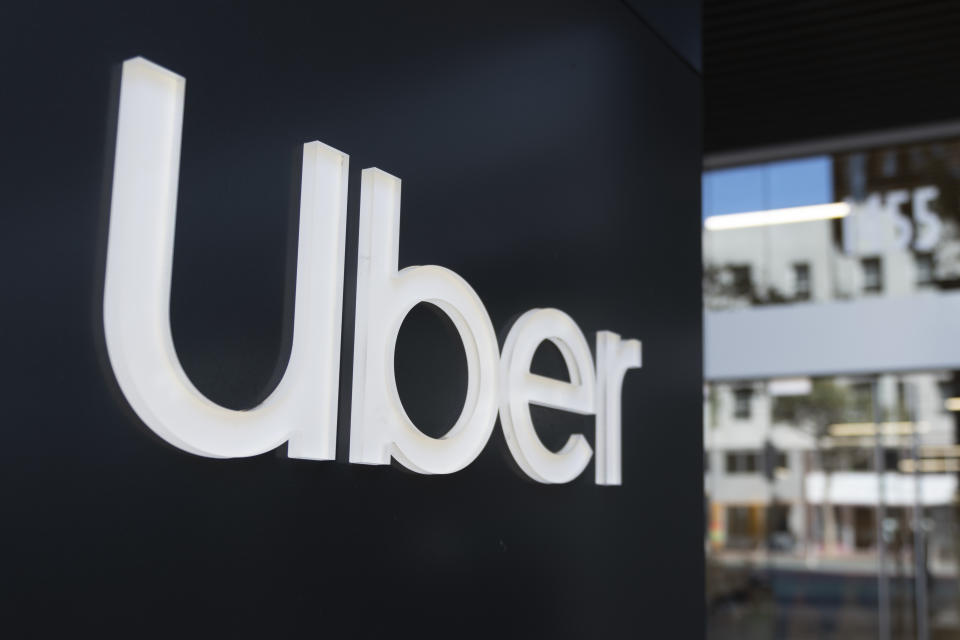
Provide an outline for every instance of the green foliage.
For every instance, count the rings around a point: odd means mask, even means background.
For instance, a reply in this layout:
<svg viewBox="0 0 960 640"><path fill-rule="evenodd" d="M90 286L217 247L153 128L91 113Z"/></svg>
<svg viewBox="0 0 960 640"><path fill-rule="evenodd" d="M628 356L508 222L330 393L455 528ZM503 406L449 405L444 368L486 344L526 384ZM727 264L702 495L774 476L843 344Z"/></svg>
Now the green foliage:
<svg viewBox="0 0 960 640"><path fill-rule="evenodd" d="M818 438L826 435L829 425L845 421L852 411L861 412L863 400L848 389L838 385L830 379L814 379L810 395L777 397L773 404L773 421L788 422L813 428L813 435Z"/></svg>

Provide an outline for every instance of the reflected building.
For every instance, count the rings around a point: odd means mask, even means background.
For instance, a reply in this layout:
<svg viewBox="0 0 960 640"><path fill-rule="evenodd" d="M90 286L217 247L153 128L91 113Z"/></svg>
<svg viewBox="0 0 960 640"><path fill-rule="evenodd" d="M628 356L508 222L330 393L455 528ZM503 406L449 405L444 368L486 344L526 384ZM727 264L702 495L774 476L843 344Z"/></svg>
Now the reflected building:
<svg viewBox="0 0 960 640"><path fill-rule="evenodd" d="M946 141L836 154L803 161L817 173L800 172L792 194L777 194L777 183L788 184L778 163L705 174L704 280L706 375L704 394L705 491L708 501L707 544L717 559L763 550L790 559L875 557L881 530L888 555L908 554L912 546L912 508L921 504L930 534L926 542L931 570L955 575L955 506L960 458L955 417L956 375L960 360L949 319L960 313L960 141ZM743 178L754 170L763 206L749 212L725 210L710 198L734 182L734 200L750 201L751 184Z"/></svg>

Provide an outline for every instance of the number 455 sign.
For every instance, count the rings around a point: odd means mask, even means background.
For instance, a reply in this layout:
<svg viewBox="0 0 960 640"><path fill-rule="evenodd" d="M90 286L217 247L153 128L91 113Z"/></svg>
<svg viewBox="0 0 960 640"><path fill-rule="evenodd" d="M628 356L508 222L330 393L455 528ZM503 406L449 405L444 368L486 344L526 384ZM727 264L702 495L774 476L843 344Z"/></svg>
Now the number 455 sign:
<svg viewBox="0 0 960 640"><path fill-rule="evenodd" d="M641 343L601 330L596 337L596 368L584 335L570 317L557 309L534 309L523 314L510 330L502 355L486 308L469 284L451 270L433 265L398 268L400 180L376 168L362 172L349 462L382 465L393 459L419 474L449 474L465 467L478 456L492 433L498 412L510 451L524 472L541 483L565 483L579 476L594 454L583 434L572 435L559 453L548 450L539 440L530 417L530 403L596 417L596 483L615 486L621 483L621 386L626 370L641 366ZM304 144L292 353L282 381L262 404L248 411L229 410L210 401L191 384L176 355L168 318L184 97L185 79L140 57L124 62L120 96L104 293L104 329L109 360L123 394L145 424L168 443L196 455L222 458L255 456L287 442L289 457L317 460L335 459L347 194L348 156L319 142ZM466 354L468 378L465 406L452 429L439 439L420 432L402 409L393 369L396 338L406 314L421 301L434 304L455 324ZM569 372L569 383L529 372L535 349L546 339L558 346Z"/></svg>

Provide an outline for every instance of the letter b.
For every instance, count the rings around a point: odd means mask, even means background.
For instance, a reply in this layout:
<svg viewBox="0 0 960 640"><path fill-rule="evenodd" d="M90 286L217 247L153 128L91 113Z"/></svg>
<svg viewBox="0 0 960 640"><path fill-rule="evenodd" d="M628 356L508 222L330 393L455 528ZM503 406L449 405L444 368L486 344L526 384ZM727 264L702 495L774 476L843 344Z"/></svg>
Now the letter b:
<svg viewBox="0 0 960 640"><path fill-rule="evenodd" d="M350 462L387 465L392 457L413 471L430 474L452 473L470 464L479 454L488 440L496 421L499 355L498 346L491 321L480 299L468 283L451 270L434 265L409 267L398 271L400 203L400 180L378 169L365 169L362 174L358 262ZM429 302L443 311L456 326L466 353L468 378L466 398L462 412L452 429L441 438L431 438L420 431L405 413L398 394L394 372L394 355L397 337L404 318L420 302Z"/></svg>

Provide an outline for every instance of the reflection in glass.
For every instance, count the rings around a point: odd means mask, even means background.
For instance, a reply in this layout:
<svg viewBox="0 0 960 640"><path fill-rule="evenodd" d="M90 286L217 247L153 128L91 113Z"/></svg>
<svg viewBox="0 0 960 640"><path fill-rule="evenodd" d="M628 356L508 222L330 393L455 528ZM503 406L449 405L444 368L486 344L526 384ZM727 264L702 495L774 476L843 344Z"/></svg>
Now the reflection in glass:
<svg viewBox="0 0 960 640"><path fill-rule="evenodd" d="M800 345L805 369L770 366L758 375L749 339L711 352L723 357L723 376L711 378L708 366L704 402L708 638L960 638L960 591L957 586L960 528L958 524L960 361L949 356L955 320L918 310L948 309L960 295L960 140L946 140L708 172L704 176L704 217L835 203L847 205L841 215L784 224L775 219L752 226L713 224L703 231L704 270L703 281L708 342L719 322L749 321L754 326L794 327L777 339ZM865 335L876 336L865 348L832 340L833 327L821 319L839 317L856 318ZM890 344L906 346L910 364L884 369L875 365ZM789 202L778 200L789 186Z"/></svg>

